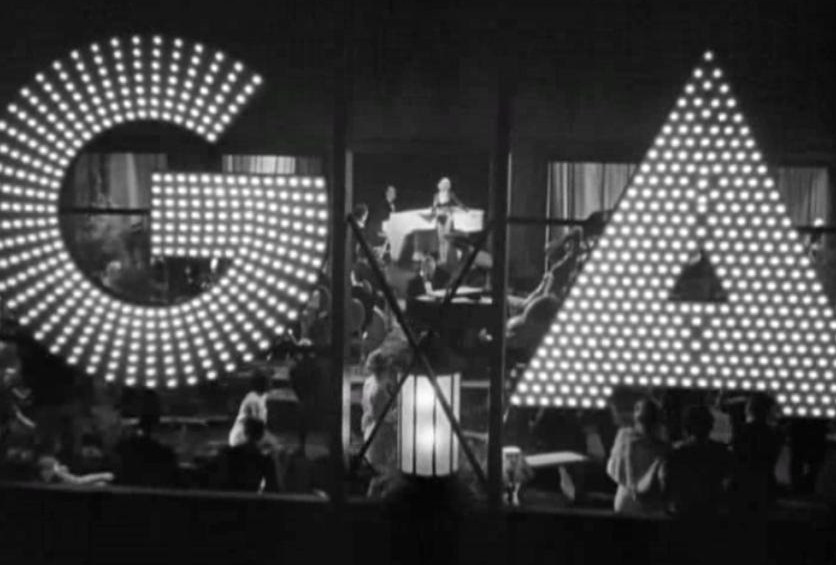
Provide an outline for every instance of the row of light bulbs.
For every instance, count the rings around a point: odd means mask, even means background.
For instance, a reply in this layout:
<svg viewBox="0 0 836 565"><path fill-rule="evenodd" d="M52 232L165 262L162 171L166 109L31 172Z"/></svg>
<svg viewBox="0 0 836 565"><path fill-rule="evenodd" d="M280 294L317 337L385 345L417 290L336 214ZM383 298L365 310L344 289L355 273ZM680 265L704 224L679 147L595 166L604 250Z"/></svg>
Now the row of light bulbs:
<svg viewBox="0 0 836 565"><path fill-rule="evenodd" d="M778 194L725 77L709 52L691 77L669 118L627 187L610 222L536 354L519 380L511 402L526 406L603 407L616 386L642 386L757 390L773 392L787 415L836 417L836 384L834 380L836 319ZM703 248L728 296L725 303L683 303L668 300L671 291L693 253Z"/></svg>
<svg viewBox="0 0 836 565"><path fill-rule="evenodd" d="M323 179L307 177L246 177L246 181L226 175L160 174L161 194L179 195L178 185L187 185L197 198L205 198L207 189L220 190L247 206L267 202L264 212L299 216L305 222L265 221L262 213L251 218L268 229L247 227L243 248L221 281L207 292L189 301L163 308L124 303L100 290L82 275L70 257L57 228L57 199L65 173L80 149L102 131L130 121L155 120L177 124L214 143L263 82L226 54L178 39L132 37L124 40L116 38L71 53L67 60L57 61L22 90L0 121L0 287L8 303L37 339L70 362L111 381L123 376L125 383L174 386L183 381L193 385L202 378L213 379L264 350L296 319L325 250L324 216L307 214L309 210L323 211L327 199ZM288 199L290 207L274 210L270 205ZM179 202L171 207L163 200L162 209L179 209ZM273 238L264 244L258 238Z"/></svg>

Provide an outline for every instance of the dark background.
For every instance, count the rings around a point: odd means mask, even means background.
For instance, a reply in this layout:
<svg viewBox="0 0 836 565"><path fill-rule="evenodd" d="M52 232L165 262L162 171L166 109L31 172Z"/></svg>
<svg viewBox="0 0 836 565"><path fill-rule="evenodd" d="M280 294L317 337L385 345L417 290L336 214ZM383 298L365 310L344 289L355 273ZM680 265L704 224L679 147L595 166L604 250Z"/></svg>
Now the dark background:
<svg viewBox="0 0 836 565"><path fill-rule="evenodd" d="M488 204L489 158L488 154L466 153L441 155L423 154L413 154L359 153L354 156L354 192L355 202L362 202L372 207L383 200L385 187L391 183L398 189L397 206L399 211L431 206L438 181L445 176L451 179L453 190L468 208L486 209Z"/></svg>
<svg viewBox="0 0 836 565"><path fill-rule="evenodd" d="M497 70L504 64L516 81L512 126L512 215L542 216L546 208L546 164L552 160L636 162L642 158L700 54L709 47L718 54L768 164L833 166L836 156L836 75L833 61L836 2L825 0L766 2L755 0L589 0L582 2L546 2L402 0L240 2L149 2L6 0L0 20L0 100L7 100L39 70L75 48L116 35L161 33L204 42L244 61L266 79L264 87L211 152L329 156L340 38L349 37L347 76L351 77L348 146L359 153L355 174L358 198L367 199L394 176L406 202L412 191L431 190L440 174L465 175L471 154L489 155L495 130ZM512 228L511 272L536 279L542 266L543 229ZM127 131L96 143L173 154L151 129L143 134ZM486 202L486 184L462 180L456 187L467 200ZM413 166L396 155L428 155L422 164ZM390 157L364 161L369 152Z"/></svg>

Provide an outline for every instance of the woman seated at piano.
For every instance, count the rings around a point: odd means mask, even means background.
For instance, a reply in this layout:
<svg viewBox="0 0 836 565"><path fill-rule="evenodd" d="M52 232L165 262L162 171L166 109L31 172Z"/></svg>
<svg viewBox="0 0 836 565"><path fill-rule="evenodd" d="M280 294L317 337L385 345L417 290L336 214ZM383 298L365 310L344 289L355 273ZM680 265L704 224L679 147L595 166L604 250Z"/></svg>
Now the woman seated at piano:
<svg viewBox="0 0 836 565"><path fill-rule="evenodd" d="M442 177L437 184L437 191L434 196L432 206L432 213L437 227L439 264L449 267L453 267L457 258L455 249L451 249L449 237L453 230L453 212L455 208L467 209L452 190L449 177Z"/></svg>

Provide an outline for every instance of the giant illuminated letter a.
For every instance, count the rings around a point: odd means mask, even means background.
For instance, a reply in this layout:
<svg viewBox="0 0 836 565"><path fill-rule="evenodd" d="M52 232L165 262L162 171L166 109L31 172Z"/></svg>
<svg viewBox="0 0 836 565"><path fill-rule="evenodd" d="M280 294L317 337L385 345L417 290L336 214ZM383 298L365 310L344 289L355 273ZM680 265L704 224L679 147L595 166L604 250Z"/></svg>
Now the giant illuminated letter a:
<svg viewBox="0 0 836 565"><path fill-rule="evenodd" d="M618 385L752 390L773 393L787 415L836 416L834 315L770 177L749 128L712 54L708 52L692 75L668 119L624 193L611 220L548 333L516 387L512 403L533 406L603 407L613 388ZM714 302L672 301L671 293L685 265L700 253L708 260L720 282L726 300Z"/></svg>

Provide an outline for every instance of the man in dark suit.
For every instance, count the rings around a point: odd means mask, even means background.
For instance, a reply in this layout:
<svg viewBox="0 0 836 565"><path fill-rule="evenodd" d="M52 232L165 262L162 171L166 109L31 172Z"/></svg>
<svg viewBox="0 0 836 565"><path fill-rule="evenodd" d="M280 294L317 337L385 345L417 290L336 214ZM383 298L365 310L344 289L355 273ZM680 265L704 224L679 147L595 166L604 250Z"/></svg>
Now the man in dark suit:
<svg viewBox="0 0 836 565"><path fill-rule="evenodd" d="M259 444L265 433L265 425L263 421L253 418L247 418L244 422L244 435L246 439L244 443L228 449L224 456L220 486L223 490L230 490L256 492L264 491L269 492L275 492L279 491L277 471L273 458L269 455L262 452Z"/></svg>
<svg viewBox="0 0 836 565"><path fill-rule="evenodd" d="M158 441L154 436L154 431L160 420L160 409L158 395L152 390L146 389L141 396L141 413L138 427L135 433L120 441L116 447L117 465L115 483L121 485L152 487L177 487L179 482L179 471L176 456L172 448Z"/></svg>
<svg viewBox="0 0 836 565"><path fill-rule="evenodd" d="M450 275L444 270L437 266L435 258L430 255L426 255L422 261L417 274L408 282L407 289L407 299L413 299L427 293L431 290L438 290L446 287L450 279Z"/></svg>
<svg viewBox="0 0 836 565"><path fill-rule="evenodd" d="M396 203L397 197L397 191L395 185L387 185L385 192L385 198L376 204L370 213L368 234L370 234L370 242L373 246L378 247L384 246L387 242L386 236L383 232L382 224L389 220L391 214L397 211L397 207Z"/></svg>

